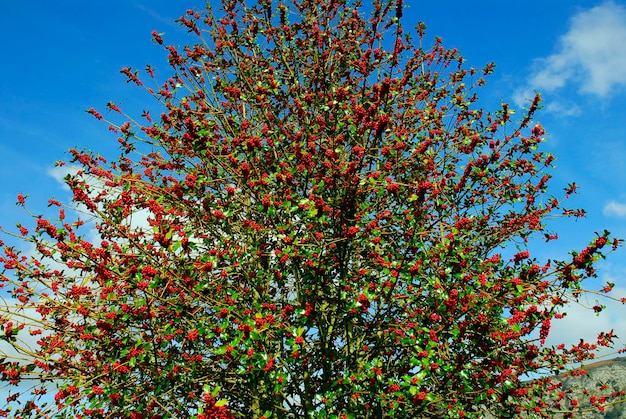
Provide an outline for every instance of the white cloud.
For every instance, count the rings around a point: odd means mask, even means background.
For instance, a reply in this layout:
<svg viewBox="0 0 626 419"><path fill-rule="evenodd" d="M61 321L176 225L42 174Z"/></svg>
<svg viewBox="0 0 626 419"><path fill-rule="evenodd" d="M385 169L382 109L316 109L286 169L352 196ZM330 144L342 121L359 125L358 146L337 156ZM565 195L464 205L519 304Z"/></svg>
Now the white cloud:
<svg viewBox="0 0 626 419"><path fill-rule="evenodd" d="M69 186L66 184L65 177L68 175L76 175L79 169L77 167L69 166L54 166L47 171L47 174L60 184L65 190L70 190Z"/></svg>
<svg viewBox="0 0 626 419"><path fill-rule="evenodd" d="M514 96L514 101L519 105L524 104L528 92L535 90L548 93L572 86L582 94L594 95L601 98L609 96L615 89L626 85L626 7L609 1L600 5L578 13L571 18L569 31L559 38L557 50L550 56L537 59L534 64L534 70L527 80L526 86L522 87Z"/></svg>
<svg viewBox="0 0 626 419"><path fill-rule="evenodd" d="M559 101L553 100L545 106L546 111L552 113L558 114L562 116L576 116L582 114L581 108L576 104L572 102L568 101Z"/></svg>
<svg viewBox="0 0 626 419"><path fill-rule="evenodd" d="M611 200L605 205L603 209L603 213L605 216L626 217L626 204Z"/></svg>
<svg viewBox="0 0 626 419"><path fill-rule="evenodd" d="M597 356L612 355L626 344L626 326L622 320L626 308L621 302L598 296L596 300L593 296L589 296L580 300L580 304L572 302L565 309L567 315L562 319L553 320L551 331L547 341L548 345L557 345L564 342L567 347L580 343L580 338L591 343L595 343L599 333L613 331L617 336L612 349L603 348ZM626 288L615 287L610 295L617 299L626 296ZM590 308L595 305L604 305L606 308L597 317ZM609 276L604 277L608 279L613 279Z"/></svg>
<svg viewBox="0 0 626 419"><path fill-rule="evenodd" d="M87 216L86 225L90 230L85 236L86 239L95 244L101 243L102 239L96 227L96 223L101 222L100 218L81 203L72 202L65 202L65 208L74 212L76 216L83 217ZM154 216L148 208L137 209L135 208L127 217L121 220L121 224L126 225L136 232L140 231L148 235L152 234L153 228L150 224L149 219ZM113 201L119 198L122 188L106 187L104 179L88 174L84 173L78 176L82 180L86 180L90 188L90 195L93 199L101 191L106 191L107 201ZM67 165L65 166L57 166L48 170L48 175L57 181L64 189L69 191L70 189L66 182L65 177L68 175L76 176L82 169L80 167ZM105 204L99 202L98 206L100 210L104 209ZM201 239L197 243L202 243Z"/></svg>

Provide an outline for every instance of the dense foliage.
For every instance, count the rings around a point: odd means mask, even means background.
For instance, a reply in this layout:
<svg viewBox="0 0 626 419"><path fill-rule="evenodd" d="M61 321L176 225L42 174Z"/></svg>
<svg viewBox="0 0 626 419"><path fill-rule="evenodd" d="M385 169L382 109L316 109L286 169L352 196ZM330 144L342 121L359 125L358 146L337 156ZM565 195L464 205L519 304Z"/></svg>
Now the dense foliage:
<svg viewBox="0 0 626 419"><path fill-rule="evenodd" d="M545 132L533 119L540 102L537 96L519 119L506 104L492 114L478 108L475 90L494 67L465 68L458 51L445 49L438 38L432 47L423 47L425 28L421 22L413 31L416 41L403 29L403 2L309 1L243 3L236 0L223 0L221 10L189 11L179 20L196 40L183 48L168 46L156 31L153 39L167 49L174 74L160 83L149 66L145 78L133 69L122 69L129 81L147 90L165 107L160 117L144 111L142 123L129 118L112 102L108 119L92 108L88 111L119 135L121 155L112 161L89 151L71 150L73 169L66 180L74 195L71 207L51 199L59 208L57 221L35 216L34 227L20 226L15 235L33 244L32 256L4 244L2 283L8 304L0 309L1 338L22 355L0 362L0 379L16 386L11 395L11 417L166 418L374 418L483 417L487 411L497 417L575 411L579 403L564 393L550 402L543 396L559 389L546 373L565 371L571 364L592 358L594 349L612 344L610 331L573 347L545 345L553 319L562 317L567 304L585 294L584 280L595 276L594 263L619 243L605 232L592 239L589 246L557 260L538 262L527 249L528 237L558 238L544 227L549 215L581 216L584 212L564 209L560 201L575 190L574 184L559 198L548 193L552 156L539 148ZM594 393L585 403L600 407L613 399ZM49 410L38 398L48 390L55 400ZM34 381L32 391L15 393Z"/></svg>

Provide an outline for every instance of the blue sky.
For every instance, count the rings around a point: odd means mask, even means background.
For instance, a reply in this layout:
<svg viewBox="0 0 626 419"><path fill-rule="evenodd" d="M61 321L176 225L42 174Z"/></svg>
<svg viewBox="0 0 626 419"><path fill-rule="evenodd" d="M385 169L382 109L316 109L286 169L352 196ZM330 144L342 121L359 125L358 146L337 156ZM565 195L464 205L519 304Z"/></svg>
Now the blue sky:
<svg viewBox="0 0 626 419"><path fill-rule="evenodd" d="M529 0L505 2L495 1L442 0L431 2L406 0L405 23L425 21L430 36L442 36L445 46L458 48L472 66L480 67L491 61L496 62L496 72L480 94L484 108L495 110L502 100L518 106L536 90L543 92L546 107L537 117L549 134L544 147L556 155L558 168L553 172L555 190L574 180L580 187L580 194L570 201L571 206L585 208L589 214L585 220L555 220L550 223L562 238L554 249L541 254L545 257L563 256L569 249L582 249L595 232L607 229L626 239L626 36L626 1ZM109 156L115 151L116 141L103 125L83 111L91 107L104 111L107 102L114 101L138 115L153 103L142 91L126 83L119 70L127 66L142 69L150 62L162 76L169 74L163 50L151 42L151 30L163 31L167 44L184 42L186 32L173 22L188 8L201 8L205 1L111 0L97 2L36 0L27 2L0 0L0 157L0 226L11 227L25 216L15 203L17 193L30 194L30 207L37 212L44 212L48 197L68 198L52 168L56 160L67 158L66 150L71 147L88 148ZM579 337L594 338L593 329L613 328L626 339L625 306L611 305L613 312L591 322L574 306L568 320L556 325L554 340L577 342ZM622 249L611 256L599 269L601 280L616 282L616 296L626 296L626 250Z"/></svg>

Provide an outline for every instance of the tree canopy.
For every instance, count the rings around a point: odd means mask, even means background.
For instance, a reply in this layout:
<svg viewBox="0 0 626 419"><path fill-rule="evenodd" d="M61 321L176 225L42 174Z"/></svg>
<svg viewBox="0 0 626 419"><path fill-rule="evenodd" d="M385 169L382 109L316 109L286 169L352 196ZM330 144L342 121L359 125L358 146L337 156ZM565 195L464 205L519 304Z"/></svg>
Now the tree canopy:
<svg viewBox="0 0 626 419"><path fill-rule="evenodd" d="M74 194L72 203L50 202L59 212L56 220L34 215L33 226L21 226L3 246L1 282L7 304L0 308L1 338L21 355L0 360L0 379L13 387L3 414L17 417L150 418L380 418L544 417L601 407L624 396L605 387L583 399L571 399L552 376L592 358L596 349L612 345L613 332L601 332L596 341L571 346L546 344L552 322L564 316L568 305L587 293L584 281L595 276L594 263L620 244L607 231L590 238L590 244L556 260L539 261L528 249L529 238L559 239L545 225L549 216L583 216L585 211L563 208L563 200L576 190L574 184L557 197L548 187L554 157L540 148L546 132L534 119L541 102L537 95L519 117L506 103L492 113L479 108L477 91L495 66L468 69L458 51L444 48L439 38L427 48L424 23L405 31L402 1L257 1L223 0L218 10L189 11L179 19L194 40L184 47L169 46L157 31L153 40L166 49L173 72L167 79L149 65L144 72L123 68L128 81L148 91L163 109L159 116L148 110L134 120L112 101L105 116L94 109L87 110L118 136L120 156L112 159L84 150L72 150L66 182ZM17 238L32 244L33 254L22 254L11 242ZM18 392L27 383L34 383L31 390ZM590 317L603 307L589 308Z"/></svg>

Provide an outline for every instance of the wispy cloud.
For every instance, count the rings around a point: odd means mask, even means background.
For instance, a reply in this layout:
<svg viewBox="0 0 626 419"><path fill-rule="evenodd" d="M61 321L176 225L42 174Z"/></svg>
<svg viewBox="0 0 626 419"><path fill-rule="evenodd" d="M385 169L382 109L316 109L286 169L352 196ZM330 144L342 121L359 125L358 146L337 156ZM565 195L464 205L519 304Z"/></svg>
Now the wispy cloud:
<svg viewBox="0 0 626 419"><path fill-rule="evenodd" d="M569 31L560 37L555 52L550 56L536 59L533 65L533 69L524 86L516 92L514 99L519 106L533 96L530 92L537 91L548 93L557 92L561 89L573 87L581 94L605 98L617 89L626 85L626 7L609 1L590 9L579 12L571 18ZM562 101L552 106L560 112L567 108L567 113L577 114L577 107Z"/></svg>
<svg viewBox="0 0 626 419"><path fill-rule="evenodd" d="M614 299L600 297L596 300L590 297L582 299L580 303L571 302L564 311L568 314L562 319L553 321L551 332L547 341L547 345L557 345L563 343L568 347L578 344L581 339L591 343L595 343L599 333L613 331L617 337L614 341L614 348L601 348L597 356L613 356L620 349L626 345L626 326L622 320L624 305L618 300L626 294L626 289L617 287L610 294ZM589 307L594 305L602 305L607 308L596 317ZM603 278L612 282L618 282L616 278L607 275Z"/></svg>
<svg viewBox="0 0 626 419"><path fill-rule="evenodd" d="M66 175L76 175L79 169L75 167L67 166L55 166L48 169L47 174L60 184L64 189L69 191L70 189L65 180Z"/></svg>
<svg viewBox="0 0 626 419"><path fill-rule="evenodd" d="M604 216L622 217L626 217L626 203L622 203L612 200L604 205L603 212Z"/></svg>
<svg viewBox="0 0 626 419"><path fill-rule="evenodd" d="M177 27L178 25L174 22L175 18L171 18L166 16L164 16L153 9L146 6L142 4L140 4L135 7L148 15L155 20L168 26L172 26Z"/></svg>

